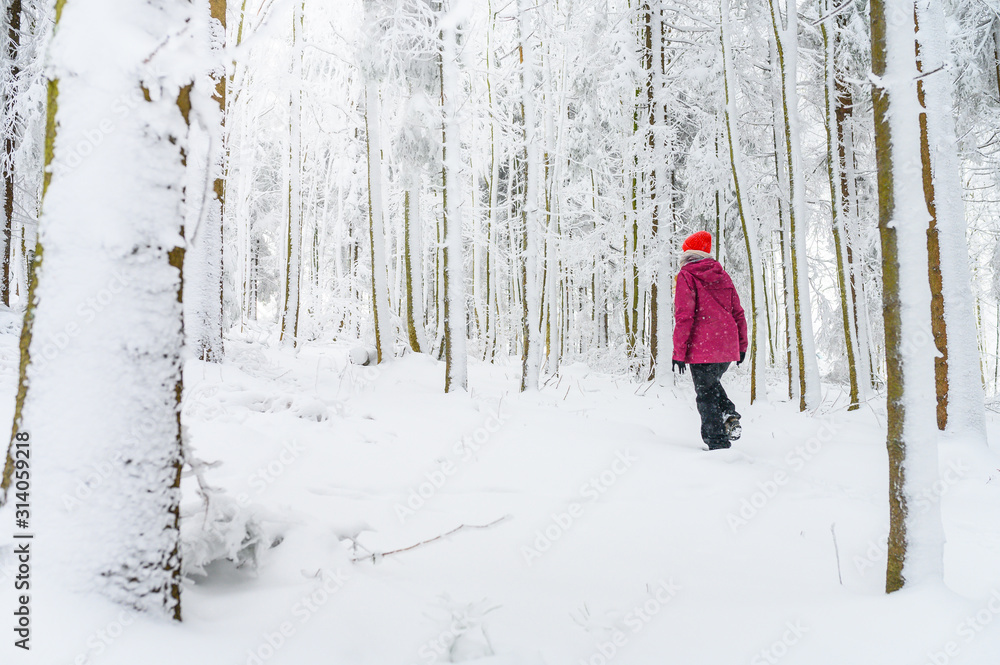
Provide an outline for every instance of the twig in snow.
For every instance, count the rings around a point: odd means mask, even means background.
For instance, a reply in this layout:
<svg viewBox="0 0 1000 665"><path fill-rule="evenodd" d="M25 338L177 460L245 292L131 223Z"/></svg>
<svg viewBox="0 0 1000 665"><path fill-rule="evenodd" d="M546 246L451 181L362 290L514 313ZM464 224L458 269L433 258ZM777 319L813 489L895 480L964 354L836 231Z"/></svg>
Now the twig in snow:
<svg viewBox="0 0 1000 665"><path fill-rule="evenodd" d="M640 385L640 388L643 388L642 393L638 396L643 397L656 385L651 381L644 385Z"/></svg>
<svg viewBox="0 0 1000 665"><path fill-rule="evenodd" d="M510 515L505 515L485 525L471 525L463 524L447 532L421 542L402 548L386 552L377 552L361 557L352 558L352 562L357 562L369 559L374 563L387 556L412 550L424 545L443 539L464 529L487 529L507 519Z"/></svg>
<svg viewBox="0 0 1000 665"><path fill-rule="evenodd" d="M839 548L837 542L835 530L835 523L831 523L831 532L833 540L835 550L837 565L838 577L841 587L843 584L839 552Z"/></svg>

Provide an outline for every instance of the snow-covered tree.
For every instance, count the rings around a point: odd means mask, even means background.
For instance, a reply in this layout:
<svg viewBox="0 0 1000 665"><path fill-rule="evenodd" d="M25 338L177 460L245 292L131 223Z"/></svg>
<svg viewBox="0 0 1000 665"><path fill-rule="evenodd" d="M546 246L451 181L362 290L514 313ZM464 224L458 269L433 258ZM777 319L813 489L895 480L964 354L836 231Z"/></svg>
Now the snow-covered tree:
<svg viewBox="0 0 1000 665"><path fill-rule="evenodd" d="M915 0L873 0L871 8L873 87L879 192L879 226L882 244L886 344L890 525L886 589L889 593L907 585L940 577L943 565L943 535L938 504L918 511L917 496L934 485L938 475L933 340L931 329L931 291L926 268L928 264L927 233L931 218L924 197L920 134L921 105L918 94L919 73L915 58Z"/></svg>
<svg viewBox="0 0 1000 665"><path fill-rule="evenodd" d="M68 0L57 2L50 65L46 180L35 278L32 282L21 341L21 372L13 431L32 440L32 475L46 491L33 494L33 525L63 544L38 551L36 570L56 587L72 591L94 591L138 610L180 619L179 487L182 461L179 411L181 392L183 224L185 163L195 77L208 42L203 32L185 29L194 8L190 3L171 0L101 0L85 3ZM85 480L95 467L109 470L100 484ZM80 485L87 487L86 498L77 499Z"/></svg>
<svg viewBox="0 0 1000 665"><path fill-rule="evenodd" d="M196 10L193 19L198 21L198 29L212 35L211 69L198 76L195 84L199 91L194 100L204 100L203 107L195 107L188 158L188 190L206 193L202 198L188 198L185 224L188 243L185 255L185 334L192 356L209 361L221 361L223 350L222 240L225 191L224 167L225 151L224 121L226 108L226 86L225 67L222 56L226 40L226 0L211 0L206 4L203 0L194 4ZM212 100L203 90L211 90Z"/></svg>
<svg viewBox="0 0 1000 665"><path fill-rule="evenodd" d="M951 60L945 33L945 16L940 3L917 0L917 16L918 70L922 73L918 83L918 94L922 109L920 121L924 197L931 217L928 241L932 295L932 327L938 352L935 366L937 393L937 419L939 428L971 435L985 441L985 407L976 328L975 299L970 287L969 254L958 150L953 117L952 76L949 66Z"/></svg>
<svg viewBox="0 0 1000 665"><path fill-rule="evenodd" d="M442 110L442 179L443 213L442 232L444 243L442 258L444 277L444 338L446 365L445 391L466 390L468 381L466 339L468 327L466 300L463 225L465 215L464 168L460 114L462 100L459 61L460 38L468 9L460 2L455 2L448 12L439 14L441 40L440 63L440 82Z"/></svg>

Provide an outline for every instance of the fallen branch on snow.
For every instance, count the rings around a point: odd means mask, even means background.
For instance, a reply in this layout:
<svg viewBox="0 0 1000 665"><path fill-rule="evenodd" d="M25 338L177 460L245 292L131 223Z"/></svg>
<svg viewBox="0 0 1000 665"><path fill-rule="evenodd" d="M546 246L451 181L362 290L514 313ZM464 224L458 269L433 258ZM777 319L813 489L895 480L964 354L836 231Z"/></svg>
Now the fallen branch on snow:
<svg viewBox="0 0 1000 665"><path fill-rule="evenodd" d="M471 525L463 524L447 532L421 542L402 548L386 552L378 552L363 556L352 558L352 562L356 563L360 561L369 560L376 563L384 557L412 550L424 545L443 539L456 533L464 529L486 529L494 526L507 519L510 515L505 515L485 525Z"/></svg>

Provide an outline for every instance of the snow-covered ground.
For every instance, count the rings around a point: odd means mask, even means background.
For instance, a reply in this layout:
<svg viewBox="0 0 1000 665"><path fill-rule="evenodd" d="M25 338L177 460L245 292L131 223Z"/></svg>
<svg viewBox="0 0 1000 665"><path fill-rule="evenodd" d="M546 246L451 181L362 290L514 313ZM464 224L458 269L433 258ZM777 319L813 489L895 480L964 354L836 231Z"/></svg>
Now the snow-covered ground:
<svg viewBox="0 0 1000 665"><path fill-rule="evenodd" d="M414 354L375 369L350 365L347 345L314 345L293 351L230 340L225 364L188 363L184 412L194 453L203 462L202 479L212 487L209 518L194 476L185 479L185 534L190 577L183 594L183 625L154 621L118 607L67 595L59 607L37 607L33 652L13 651L8 627L0 662L44 664L383 665L470 661L496 665L625 665L775 663L818 665L1000 663L1000 455L971 443L945 440L941 447L941 480L916 509L942 508L947 539L945 585L884 594L887 470L881 403L848 413L841 393L828 387L824 406L809 416L786 402L748 406L740 375L727 375L727 387L743 413L744 435L732 451L704 452L689 377L672 386L650 386L568 365L538 393L518 394L520 363L470 366L471 395L442 394L444 364ZM0 334L0 416L8 417L16 381L16 338ZM0 533L4 598L11 590L10 528ZM227 549L243 566L223 560L197 565ZM993 440L1000 438L1000 423L990 422Z"/></svg>

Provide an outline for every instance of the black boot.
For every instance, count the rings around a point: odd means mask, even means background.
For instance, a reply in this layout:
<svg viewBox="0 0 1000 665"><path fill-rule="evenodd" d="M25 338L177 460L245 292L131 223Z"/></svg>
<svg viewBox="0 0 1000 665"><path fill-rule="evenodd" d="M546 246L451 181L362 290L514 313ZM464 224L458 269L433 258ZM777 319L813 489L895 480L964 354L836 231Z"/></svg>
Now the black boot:
<svg viewBox="0 0 1000 665"><path fill-rule="evenodd" d="M737 412L733 414L728 414L724 416L724 429L730 441L736 441L741 437L742 431L742 427L740 421L740 416Z"/></svg>

